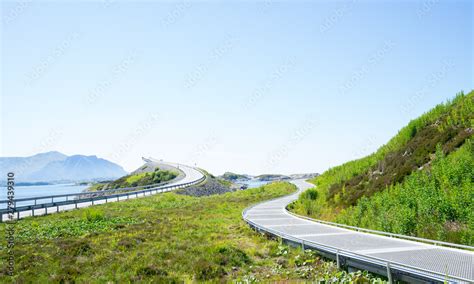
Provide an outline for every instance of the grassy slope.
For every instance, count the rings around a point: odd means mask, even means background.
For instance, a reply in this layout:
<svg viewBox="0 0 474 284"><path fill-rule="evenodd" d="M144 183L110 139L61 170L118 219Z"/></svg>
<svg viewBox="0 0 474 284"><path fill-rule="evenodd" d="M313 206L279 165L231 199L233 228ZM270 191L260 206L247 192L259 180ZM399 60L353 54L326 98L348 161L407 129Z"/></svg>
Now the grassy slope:
<svg viewBox="0 0 474 284"><path fill-rule="evenodd" d="M473 199L474 195L472 138L474 122L474 91L466 95L461 94L451 101L437 106L417 119L413 120L385 145L372 155L333 168L312 180L318 188L303 195L293 207L296 212L318 218L386 231L474 245L474 204Z"/></svg>
<svg viewBox="0 0 474 284"><path fill-rule="evenodd" d="M17 224L15 255L18 282L45 282L75 281L80 283L101 282L162 282L198 280L223 280L238 279L252 281L258 279L272 280L289 279L332 279L336 282L367 279L362 273L349 274L337 270L334 263L324 261L311 252L303 252L299 249L291 249L254 232L241 219L242 210L253 203L290 193L295 190L293 185L286 183L276 183L259 188L200 198L167 193L146 198L97 206L90 208L22 220ZM6 282L5 267L6 251L0 250L0 282ZM0 224L0 238L4 240L5 224Z"/></svg>
<svg viewBox="0 0 474 284"><path fill-rule="evenodd" d="M98 191L102 190L123 188L141 186L159 183L169 181L173 179L179 175L174 172L165 170L161 170L156 167L155 171L124 176L112 182L98 183L92 186L87 190L92 191Z"/></svg>

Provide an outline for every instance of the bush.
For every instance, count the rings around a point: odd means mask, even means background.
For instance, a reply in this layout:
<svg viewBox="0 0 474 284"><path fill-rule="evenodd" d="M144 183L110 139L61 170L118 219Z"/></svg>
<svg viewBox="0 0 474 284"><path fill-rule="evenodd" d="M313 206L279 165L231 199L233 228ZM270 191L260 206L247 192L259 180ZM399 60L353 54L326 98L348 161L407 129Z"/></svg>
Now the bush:
<svg viewBox="0 0 474 284"><path fill-rule="evenodd" d="M194 268L194 275L196 279L201 281L204 280L209 280L223 277L225 275L225 271L224 270L221 266L210 261L205 259L200 259L195 263Z"/></svg>
<svg viewBox="0 0 474 284"><path fill-rule="evenodd" d="M153 172L149 172L136 174L132 175L128 175L120 178L111 183L110 183L109 187L114 189L131 187L142 186L164 182L169 181L177 177L177 173L171 171L163 170L156 168Z"/></svg>
<svg viewBox="0 0 474 284"><path fill-rule="evenodd" d="M150 265L148 266L137 269L136 275L141 276L157 276L155 275L162 276L168 276L168 272L155 266Z"/></svg>
<svg viewBox="0 0 474 284"><path fill-rule="evenodd" d="M105 219L105 215L104 212L95 208L86 208L84 212L83 218L88 221L91 222L101 221Z"/></svg>
<svg viewBox="0 0 474 284"><path fill-rule="evenodd" d="M216 249L216 254L215 258L216 262L222 265L241 266L245 264L249 264L251 261L248 255L243 251L237 248L230 246L221 246Z"/></svg>
<svg viewBox="0 0 474 284"><path fill-rule="evenodd" d="M307 190L303 193L304 197L305 198L311 200L316 200L318 197L318 193L316 189L309 189Z"/></svg>
<svg viewBox="0 0 474 284"><path fill-rule="evenodd" d="M363 198L358 201L357 205L344 210L336 217L336 221L355 226L359 226L408 235L412 235L445 241L470 245L474 245L474 228L470 224L474 224L474 204L471 199L474 194L474 146L472 140L468 140L459 150L446 157L439 148L430 170L412 173L403 183L391 186L386 190L378 193L370 198Z"/></svg>

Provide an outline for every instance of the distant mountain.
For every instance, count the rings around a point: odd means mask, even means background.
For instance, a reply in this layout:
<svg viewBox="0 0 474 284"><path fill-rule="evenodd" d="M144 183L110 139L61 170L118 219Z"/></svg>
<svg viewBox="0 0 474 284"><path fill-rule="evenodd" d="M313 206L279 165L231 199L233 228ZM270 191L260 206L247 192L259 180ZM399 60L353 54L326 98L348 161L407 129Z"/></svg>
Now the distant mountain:
<svg viewBox="0 0 474 284"><path fill-rule="evenodd" d="M60 152L54 151L49 152L40 153L33 156L25 157L0 157L0 179L3 180L7 172L14 172L18 177L26 177L30 174L43 168L51 162L64 160L68 157Z"/></svg>
<svg viewBox="0 0 474 284"><path fill-rule="evenodd" d="M0 157L0 180L5 180L7 172L14 172L16 177L16 182L55 182L66 181L70 182L81 181L97 180L114 179L127 174L121 166L96 156L90 156L78 155L68 156L55 151L37 154L29 157Z"/></svg>

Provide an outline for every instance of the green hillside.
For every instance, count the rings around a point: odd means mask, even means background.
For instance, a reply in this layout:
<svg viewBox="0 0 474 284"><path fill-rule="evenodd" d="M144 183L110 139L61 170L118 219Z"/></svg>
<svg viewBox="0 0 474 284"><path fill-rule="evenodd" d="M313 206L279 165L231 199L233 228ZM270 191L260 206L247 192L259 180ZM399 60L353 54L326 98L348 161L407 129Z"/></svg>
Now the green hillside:
<svg viewBox="0 0 474 284"><path fill-rule="evenodd" d="M330 169L321 175L311 180L318 187L302 195L298 201L292 205L293 211L320 219L333 221L361 227L458 243L474 245L474 148L472 136L474 132L474 91L466 95L460 92L453 100L439 105L411 122L386 144L374 153L364 158L352 161Z"/></svg>
<svg viewBox="0 0 474 284"><path fill-rule="evenodd" d="M162 170L157 167L154 171L150 172L145 172L127 175L120 178L114 181L110 182L104 182L95 184L88 189L90 191L97 191L115 189L142 186L161 183L172 180L178 176L176 172L166 170Z"/></svg>

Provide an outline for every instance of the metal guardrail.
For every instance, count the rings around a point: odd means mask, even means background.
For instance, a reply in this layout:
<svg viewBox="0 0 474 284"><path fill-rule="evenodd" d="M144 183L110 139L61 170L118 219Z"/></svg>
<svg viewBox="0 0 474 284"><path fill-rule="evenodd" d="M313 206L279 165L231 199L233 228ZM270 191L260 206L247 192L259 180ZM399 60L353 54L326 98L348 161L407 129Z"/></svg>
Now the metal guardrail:
<svg viewBox="0 0 474 284"><path fill-rule="evenodd" d="M474 251L474 247L471 246L452 243L422 238L410 236L381 231L368 229L337 223L322 220L314 219L313 218L297 214L288 210L289 209L285 208L287 213L296 217L323 224L353 230L359 232L364 232L379 235L388 236L394 238L409 240L440 246L456 248Z"/></svg>
<svg viewBox="0 0 474 284"><path fill-rule="evenodd" d="M300 238L289 235L255 223L247 218L246 215L249 210L263 203L279 199L284 197L280 197L257 203L245 209L242 213L242 219L251 226L259 231L263 231L280 238L291 242L301 244L303 249L314 249L334 255L337 263L338 268L340 268L340 259L343 257L379 266L384 268L390 283L392 283L392 271L394 270L417 276L442 282L451 281L460 281L464 283L472 283L472 279L468 279L460 277L449 275L426 269L416 267L393 261L387 261L387 260L375 257L356 253L346 250L312 241L304 240ZM286 196L287 197L295 194L299 194L300 191L297 192ZM298 215L292 214L296 217L300 217ZM312 221L311 218L304 218Z"/></svg>
<svg viewBox="0 0 474 284"><path fill-rule="evenodd" d="M120 188L107 190L95 191L85 192L66 194L55 195L41 196L34 197L20 198L13 200L16 202L22 202L35 201L35 206L37 200L50 199L53 203L55 198L65 198L69 199L71 197L80 197L89 195L94 196L99 196L105 195L110 193L126 191L132 191L140 189L145 189L158 187L163 186L170 183L171 181L166 182L148 185L125 188ZM8 200L0 200L0 204L5 204L9 202ZM0 209L0 211L4 209Z"/></svg>
<svg viewBox="0 0 474 284"><path fill-rule="evenodd" d="M8 208L0 209L0 222L3 222L3 214L15 213L18 220L20 216L20 212L32 211L32 216L34 216L34 210L41 209L45 209L45 214L48 214L47 208L53 207L57 208L56 212L59 212L59 206L71 205L74 204L76 209L78 204L87 202L91 202L94 206L94 201L105 200L113 199L120 200L120 197L127 197L128 200L134 194L137 198L140 194L141 196L151 195L185 187L201 183L206 179L206 175L202 173L199 169L195 169L203 174L203 176L197 180L181 184L177 184L154 186L155 185L142 186L131 188L125 188L106 191L92 192L86 192L71 194L55 195L47 196L16 199L15 201L13 210L9 210ZM34 204L21 206L16 207L16 202L26 202L29 201L34 201ZM38 204L37 200L51 199L51 202ZM71 199L68 197L80 197L85 195L91 195L91 197ZM124 193L116 194L105 194L107 193L120 192L125 190L129 190ZM60 201L54 201L55 198L64 198L65 196L66 200ZM144 188L146 189L135 191L130 191L138 188ZM9 200L1 200L0 203L7 203ZM102 193L102 195L97 195Z"/></svg>

